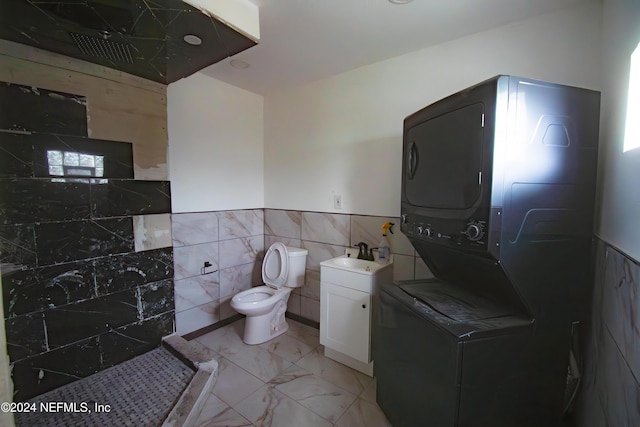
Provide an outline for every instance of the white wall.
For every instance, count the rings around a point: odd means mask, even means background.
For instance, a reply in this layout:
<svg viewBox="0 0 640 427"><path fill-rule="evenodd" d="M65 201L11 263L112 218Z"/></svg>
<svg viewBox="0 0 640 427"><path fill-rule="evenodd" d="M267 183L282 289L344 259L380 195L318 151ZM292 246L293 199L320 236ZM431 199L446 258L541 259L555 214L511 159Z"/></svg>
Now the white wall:
<svg viewBox="0 0 640 427"><path fill-rule="evenodd" d="M630 56L640 41L640 2L623 0L605 0L603 4L603 90L601 111L600 154L600 220L596 233L604 240L621 250L636 260L640 260L640 147L623 153ZM640 120L637 116L631 120Z"/></svg>
<svg viewBox="0 0 640 427"><path fill-rule="evenodd" d="M172 192L172 209L174 213L254 208L262 208L264 203L263 148L263 100L262 96L229 85L199 72L169 85L167 89L169 150L169 174Z"/></svg>
<svg viewBox="0 0 640 427"><path fill-rule="evenodd" d="M398 216L400 207L402 132L402 122L404 117L434 101L497 74L512 74L600 90L600 4L593 5L542 16L380 62L310 84L266 95L264 100L265 118L265 207L269 208ZM333 208L333 194L341 194L343 202L342 211Z"/></svg>

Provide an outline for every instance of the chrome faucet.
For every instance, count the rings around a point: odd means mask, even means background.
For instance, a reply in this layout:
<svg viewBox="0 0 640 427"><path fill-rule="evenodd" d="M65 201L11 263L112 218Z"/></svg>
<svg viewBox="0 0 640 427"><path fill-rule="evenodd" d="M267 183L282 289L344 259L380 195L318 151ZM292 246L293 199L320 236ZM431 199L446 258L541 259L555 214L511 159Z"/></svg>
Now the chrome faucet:
<svg viewBox="0 0 640 427"><path fill-rule="evenodd" d="M368 258L368 245L364 242L360 242L353 246L358 247L359 247L359 252L357 258L358 259L362 259L367 260Z"/></svg>

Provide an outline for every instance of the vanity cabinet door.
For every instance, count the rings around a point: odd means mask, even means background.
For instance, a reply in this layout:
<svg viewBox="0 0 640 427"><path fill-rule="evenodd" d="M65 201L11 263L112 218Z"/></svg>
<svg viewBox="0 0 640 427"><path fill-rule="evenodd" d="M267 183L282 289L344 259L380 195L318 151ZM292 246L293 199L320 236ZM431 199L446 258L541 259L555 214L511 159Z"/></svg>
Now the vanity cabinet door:
<svg viewBox="0 0 640 427"><path fill-rule="evenodd" d="M329 348L347 355L364 363L370 363L370 332L371 294L336 285L321 282L320 343Z"/></svg>

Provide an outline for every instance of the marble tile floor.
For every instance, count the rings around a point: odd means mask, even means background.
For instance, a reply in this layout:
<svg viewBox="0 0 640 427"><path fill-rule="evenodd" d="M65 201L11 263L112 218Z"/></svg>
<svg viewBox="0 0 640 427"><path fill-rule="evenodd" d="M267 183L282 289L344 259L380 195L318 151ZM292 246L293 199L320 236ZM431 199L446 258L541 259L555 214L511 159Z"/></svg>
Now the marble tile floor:
<svg viewBox="0 0 640 427"><path fill-rule="evenodd" d="M287 318L289 329L286 333L266 343L258 345L245 345L241 339L244 328L244 318L195 339L216 353L219 365L218 378L195 424L201 427L226 426L313 427L317 426L356 427L386 427L391 425L375 402L375 380L361 373L325 357L323 353L323 346L319 344L319 330Z"/></svg>

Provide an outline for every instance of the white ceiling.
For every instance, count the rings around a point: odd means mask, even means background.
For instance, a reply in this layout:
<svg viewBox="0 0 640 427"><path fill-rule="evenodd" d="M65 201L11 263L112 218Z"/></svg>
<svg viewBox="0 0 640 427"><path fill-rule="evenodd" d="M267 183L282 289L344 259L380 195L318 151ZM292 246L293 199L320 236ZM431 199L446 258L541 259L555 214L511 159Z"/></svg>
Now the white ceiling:
<svg viewBox="0 0 640 427"><path fill-rule="evenodd" d="M263 94L288 86L314 81L368 64L538 15L581 4L591 3L599 0L416 0L406 5L395 5L386 0L250 0L259 6L261 39L258 45L236 55L232 59L242 59L250 64L250 68L238 69L230 67L230 58L203 69L204 74L253 92Z"/></svg>

